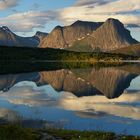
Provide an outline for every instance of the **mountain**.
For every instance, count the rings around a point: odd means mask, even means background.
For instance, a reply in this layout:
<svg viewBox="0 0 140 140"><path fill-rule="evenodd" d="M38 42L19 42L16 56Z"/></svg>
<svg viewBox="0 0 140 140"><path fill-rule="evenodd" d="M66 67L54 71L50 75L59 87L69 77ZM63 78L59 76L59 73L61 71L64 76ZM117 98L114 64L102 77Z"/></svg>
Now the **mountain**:
<svg viewBox="0 0 140 140"><path fill-rule="evenodd" d="M111 51L111 53L123 54L127 54L135 56L140 56L140 44L138 43L139 44L130 45L132 46L125 47L115 50Z"/></svg>
<svg viewBox="0 0 140 140"><path fill-rule="evenodd" d="M39 41L34 37L21 37L13 33L8 27L4 26L3 26L1 27L0 28L0 46L15 46L20 47L24 46L31 47L37 47L39 43Z"/></svg>
<svg viewBox="0 0 140 140"><path fill-rule="evenodd" d="M37 31L34 37L40 42L42 42L43 39L48 36L48 33Z"/></svg>
<svg viewBox="0 0 140 140"><path fill-rule="evenodd" d="M119 20L110 18L111 19L106 20L103 24L89 35L88 35L84 38L80 40L76 40L73 44L73 46L68 50L81 51L107 51L114 50L128 46L134 44L138 43L138 41L137 41L131 37L130 33L131 32L124 27L124 26Z"/></svg>
<svg viewBox="0 0 140 140"><path fill-rule="evenodd" d="M103 24L100 22L92 22L80 21L76 21L76 22L69 26L65 26L65 27L58 26L53 29L51 33L47 34L49 35L47 36L41 41L39 46L42 48L47 48L45 47L54 48L66 48L72 46L73 42L78 39L80 39L84 37L89 34L90 34L95 30Z"/></svg>
<svg viewBox="0 0 140 140"><path fill-rule="evenodd" d="M50 33L46 33L38 31L36 33L33 37L21 37L13 33L8 27L4 26L0 27L0 45L3 46L26 46L30 47L51 48L56 48L69 50L74 51L87 52L98 51L102 51L109 52L111 51L120 49L138 43L138 41L137 41L131 37L130 33L119 20L110 18L111 19L108 19L104 22L97 22L77 21L71 25L62 27L63 26L56 26Z"/></svg>

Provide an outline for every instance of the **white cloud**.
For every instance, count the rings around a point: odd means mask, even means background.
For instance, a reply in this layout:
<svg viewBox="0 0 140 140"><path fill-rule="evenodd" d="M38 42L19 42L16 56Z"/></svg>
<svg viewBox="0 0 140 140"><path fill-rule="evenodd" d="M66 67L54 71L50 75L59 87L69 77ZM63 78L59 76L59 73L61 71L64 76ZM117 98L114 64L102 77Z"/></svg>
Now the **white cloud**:
<svg viewBox="0 0 140 140"><path fill-rule="evenodd" d="M48 23L50 21L54 20L55 18L56 13L52 11L27 11L29 12L20 13L16 13L3 18L0 18L0 23L1 27L3 25L7 26L11 29L16 32L30 32L35 28L43 28L47 22Z"/></svg>
<svg viewBox="0 0 140 140"><path fill-rule="evenodd" d="M116 18L126 24L133 24L140 25L140 15L139 13L135 14L135 12L140 10L140 0L119 0L109 1L111 0L91 0L87 2L86 0L81 0L83 1L78 0L78 1L74 6L66 8L60 10L60 18L64 23L69 24L75 21L75 20L79 20L96 21L104 21L108 18Z"/></svg>
<svg viewBox="0 0 140 140"><path fill-rule="evenodd" d="M26 12L20 13L15 13L3 18L0 18L0 26L4 25L9 27L9 28L15 32L24 32L22 33L28 32L32 32L34 28L35 29L43 28L45 27L47 23L51 24L50 21L55 21L57 20L62 22L66 25L68 25L78 20L92 21L96 22L100 21L104 21L109 18L114 18L118 19L122 22L127 25L129 25L132 27L140 27L140 0L88 0L90 1L84 0L77 0L77 1L73 6L62 9L57 9L53 11L40 11L30 10ZM3 9L10 7L16 6L18 4L19 0L1 0L0 3L0 10ZM35 3L33 4L35 9L39 6Z"/></svg>
<svg viewBox="0 0 140 140"><path fill-rule="evenodd" d="M77 0L75 5L77 6L90 5L101 5L111 2L113 0L87 0L89 1L85 0Z"/></svg>
<svg viewBox="0 0 140 140"><path fill-rule="evenodd" d="M0 10L8 9L9 8L14 7L18 5L19 0L0 0Z"/></svg>

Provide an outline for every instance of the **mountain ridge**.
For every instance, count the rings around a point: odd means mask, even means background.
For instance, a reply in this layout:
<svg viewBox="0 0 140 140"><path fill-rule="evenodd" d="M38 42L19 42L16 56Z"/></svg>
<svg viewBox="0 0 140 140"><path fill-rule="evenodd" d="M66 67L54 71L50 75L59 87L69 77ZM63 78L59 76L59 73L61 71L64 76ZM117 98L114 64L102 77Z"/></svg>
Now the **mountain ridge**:
<svg viewBox="0 0 140 140"><path fill-rule="evenodd" d="M11 31L8 27L4 26L3 26L1 27L0 28L0 46L11 46L24 47L22 46L34 47L38 46L39 43L38 40L37 40L33 37L22 37L17 35Z"/></svg>
<svg viewBox="0 0 140 140"><path fill-rule="evenodd" d="M3 46L17 46L21 47L25 46L32 47L47 48L51 48L64 49L73 51L88 52L99 51L108 52L116 50L132 45L136 44L139 42L132 38L132 37L129 30L125 28L125 26L119 20L111 18L110 18L103 22L94 22L84 21L78 20L72 24L68 26L56 26L50 33L40 32L42 31L37 31L35 35L31 37L22 37L17 35L11 31L8 27L4 26L0 27L0 45Z"/></svg>

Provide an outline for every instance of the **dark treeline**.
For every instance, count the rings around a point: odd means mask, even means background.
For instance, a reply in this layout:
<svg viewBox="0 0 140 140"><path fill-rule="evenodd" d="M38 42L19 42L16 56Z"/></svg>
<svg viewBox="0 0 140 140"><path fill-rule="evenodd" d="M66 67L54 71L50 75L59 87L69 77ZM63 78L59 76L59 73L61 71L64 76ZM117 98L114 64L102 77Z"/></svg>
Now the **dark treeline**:
<svg viewBox="0 0 140 140"><path fill-rule="evenodd" d="M88 61L109 60L131 60L138 59L138 58L133 56L120 54L115 54L99 52L76 52L63 50L59 49L45 48L37 48L19 47L11 47L1 46L0 49L0 60L3 61L44 61L42 60L48 61L54 60L52 61Z"/></svg>

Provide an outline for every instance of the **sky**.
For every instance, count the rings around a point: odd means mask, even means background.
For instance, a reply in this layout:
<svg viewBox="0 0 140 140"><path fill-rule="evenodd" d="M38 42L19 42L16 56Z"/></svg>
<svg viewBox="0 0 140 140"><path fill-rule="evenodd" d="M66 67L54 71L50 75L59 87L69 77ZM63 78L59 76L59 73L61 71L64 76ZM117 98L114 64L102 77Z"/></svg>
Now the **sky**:
<svg viewBox="0 0 140 140"><path fill-rule="evenodd" d="M125 24L126 27L130 30L133 37L140 41L140 0L0 0L0 26L7 26L14 32L19 35L24 36L31 36L33 35L37 32L35 31L50 32L55 26L60 25L65 26L71 24L77 20L92 21L96 22L101 21L105 21L109 18L114 18L118 19Z"/></svg>

